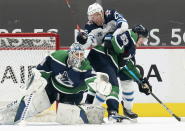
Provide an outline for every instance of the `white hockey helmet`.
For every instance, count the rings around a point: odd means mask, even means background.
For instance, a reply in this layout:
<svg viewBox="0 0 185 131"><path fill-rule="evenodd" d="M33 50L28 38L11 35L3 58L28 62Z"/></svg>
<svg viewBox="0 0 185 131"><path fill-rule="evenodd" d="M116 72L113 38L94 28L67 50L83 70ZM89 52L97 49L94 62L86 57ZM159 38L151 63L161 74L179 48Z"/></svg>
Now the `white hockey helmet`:
<svg viewBox="0 0 185 131"><path fill-rule="evenodd" d="M80 43L73 43L70 47L68 51L69 53L68 64L72 66L73 67L79 68L80 67L82 62L85 58L85 51L83 47Z"/></svg>
<svg viewBox="0 0 185 131"><path fill-rule="evenodd" d="M103 8L100 4L96 3L92 3L94 4L89 5L87 12L88 17L89 16L94 14L95 13L99 12L103 12Z"/></svg>

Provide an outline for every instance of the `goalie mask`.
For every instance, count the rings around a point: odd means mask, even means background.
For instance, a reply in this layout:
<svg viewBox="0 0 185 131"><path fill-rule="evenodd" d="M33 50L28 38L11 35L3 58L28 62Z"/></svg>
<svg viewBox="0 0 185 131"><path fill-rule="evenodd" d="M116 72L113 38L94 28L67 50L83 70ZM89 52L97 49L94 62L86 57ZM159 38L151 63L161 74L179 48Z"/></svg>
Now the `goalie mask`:
<svg viewBox="0 0 185 131"><path fill-rule="evenodd" d="M73 43L70 48L68 52L69 52L68 64L73 67L79 68L80 67L82 62L85 58L84 56L85 52L81 44L79 43Z"/></svg>

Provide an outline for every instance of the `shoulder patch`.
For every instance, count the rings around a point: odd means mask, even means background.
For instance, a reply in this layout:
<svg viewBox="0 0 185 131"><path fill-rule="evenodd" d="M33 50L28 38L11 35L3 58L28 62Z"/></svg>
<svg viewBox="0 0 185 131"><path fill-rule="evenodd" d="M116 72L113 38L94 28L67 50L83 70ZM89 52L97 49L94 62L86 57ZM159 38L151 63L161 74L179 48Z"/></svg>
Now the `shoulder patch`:
<svg viewBox="0 0 185 131"><path fill-rule="evenodd" d="M51 55L53 58L63 63L65 63L65 61L68 56L68 52L64 50L60 50L53 52Z"/></svg>
<svg viewBox="0 0 185 131"><path fill-rule="evenodd" d="M92 68L89 61L86 59L83 61L81 68L80 66L80 70L91 70Z"/></svg>

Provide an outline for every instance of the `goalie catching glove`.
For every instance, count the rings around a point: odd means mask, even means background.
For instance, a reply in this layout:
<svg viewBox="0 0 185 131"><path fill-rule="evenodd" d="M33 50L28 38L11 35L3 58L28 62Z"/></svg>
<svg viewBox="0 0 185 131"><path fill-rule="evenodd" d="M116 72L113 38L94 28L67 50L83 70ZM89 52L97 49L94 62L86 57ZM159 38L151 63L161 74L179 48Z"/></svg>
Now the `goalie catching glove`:
<svg viewBox="0 0 185 131"><path fill-rule="evenodd" d="M140 80L142 81L138 82L137 83L139 87L139 91L147 95L149 95L152 91L152 87L149 82L147 78L146 77L142 79Z"/></svg>

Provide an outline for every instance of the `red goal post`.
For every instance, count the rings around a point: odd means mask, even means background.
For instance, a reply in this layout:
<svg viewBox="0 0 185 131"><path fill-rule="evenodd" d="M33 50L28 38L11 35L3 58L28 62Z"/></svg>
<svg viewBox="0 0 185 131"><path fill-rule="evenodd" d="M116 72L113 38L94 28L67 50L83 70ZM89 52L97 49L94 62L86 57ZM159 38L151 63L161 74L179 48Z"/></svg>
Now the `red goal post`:
<svg viewBox="0 0 185 131"><path fill-rule="evenodd" d="M0 63L1 61L0 68L0 102L3 102L15 100L20 94L20 89L19 91L20 86L24 85L27 80L31 74L31 72L32 68L42 62L44 58L52 52L59 49L60 47L60 39L58 34L50 33L3 33L5 34L0 34Z"/></svg>

